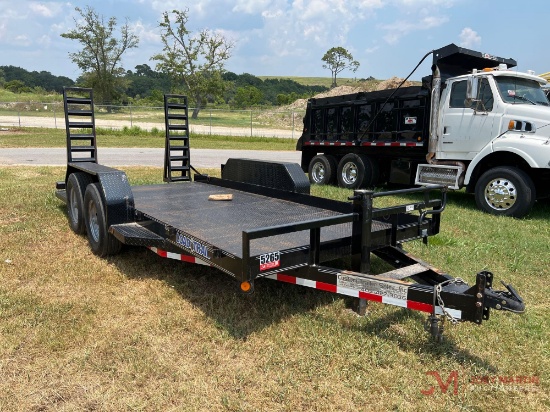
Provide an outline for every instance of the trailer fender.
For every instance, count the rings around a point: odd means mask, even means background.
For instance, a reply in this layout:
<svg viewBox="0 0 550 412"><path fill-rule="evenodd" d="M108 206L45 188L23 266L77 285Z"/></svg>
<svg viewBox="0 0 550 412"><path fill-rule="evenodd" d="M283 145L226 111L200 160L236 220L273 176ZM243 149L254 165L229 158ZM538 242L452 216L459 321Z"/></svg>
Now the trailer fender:
<svg viewBox="0 0 550 412"><path fill-rule="evenodd" d="M103 197L106 215L106 223L108 228L112 225L125 223L133 220L134 200L133 194L126 174L122 171L95 163L87 162L78 162L74 163L69 163L67 174L78 171L88 173L94 182L100 183L101 191Z"/></svg>
<svg viewBox="0 0 550 412"><path fill-rule="evenodd" d="M100 173L98 176L103 192L107 217L107 229L112 225L124 223L133 220L134 200L133 194L127 177L125 173L121 171L117 171L112 173Z"/></svg>

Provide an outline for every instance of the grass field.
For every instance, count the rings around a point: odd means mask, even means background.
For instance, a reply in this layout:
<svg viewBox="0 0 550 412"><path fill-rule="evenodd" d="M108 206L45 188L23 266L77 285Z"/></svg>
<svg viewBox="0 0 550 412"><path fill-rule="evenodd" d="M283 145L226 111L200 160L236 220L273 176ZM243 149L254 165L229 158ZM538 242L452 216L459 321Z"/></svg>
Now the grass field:
<svg viewBox="0 0 550 412"><path fill-rule="evenodd" d="M442 220L442 233L430 239L429 247L415 241L405 246L412 254L472 283L478 270L493 270L496 279L512 283L524 297L528 309L523 315L495 312L481 327L471 324L447 325L445 343L433 344L423 329L424 314L371 302L367 317L358 317L346 307L346 300L333 294L267 280L258 281L252 299L241 296L233 279L217 270L161 258L146 249L126 249L119 255L106 259L97 258L89 250L86 239L70 232L64 205L54 197L54 182L64 178L64 168L2 167L0 171L0 411L213 411L355 411L359 410L448 411L542 411L550 409L549 281L550 231L550 203L538 203L526 219L497 218L477 211L472 196L453 192ZM125 168L132 184L160 183L162 169ZM314 187L315 195L345 200L350 193L336 188Z"/></svg>
<svg viewBox="0 0 550 412"><path fill-rule="evenodd" d="M212 149L238 149L261 150L296 150L296 139L243 136L231 136L200 134L190 134L191 148ZM65 130L61 129L31 128L12 128L6 131L0 131L0 148L29 147L66 147L66 137ZM97 128L97 141L98 147L142 147L163 148L165 144L164 130L158 130L154 132L148 132L135 127L118 130Z"/></svg>
<svg viewBox="0 0 550 412"><path fill-rule="evenodd" d="M258 76L261 80L270 79L287 79L292 80L300 84L307 86L323 86L329 88L332 86L332 77L309 77L287 76ZM347 85L354 85L358 83L356 78L337 77L337 82L338 86Z"/></svg>

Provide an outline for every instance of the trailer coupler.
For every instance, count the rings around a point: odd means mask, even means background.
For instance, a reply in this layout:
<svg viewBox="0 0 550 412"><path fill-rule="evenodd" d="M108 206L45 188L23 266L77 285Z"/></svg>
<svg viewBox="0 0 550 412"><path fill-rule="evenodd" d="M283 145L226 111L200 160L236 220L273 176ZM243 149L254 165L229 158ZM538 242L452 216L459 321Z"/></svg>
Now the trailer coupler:
<svg viewBox="0 0 550 412"><path fill-rule="evenodd" d="M485 308L493 308L497 310L503 310L515 313L523 313L525 310L525 305L523 299L519 295L513 286L502 281L501 282L508 291L496 291L489 288L485 294Z"/></svg>
<svg viewBox="0 0 550 412"><path fill-rule="evenodd" d="M519 314L525 312L525 305L523 300L512 285L501 282L507 290L496 290L492 289L493 273L486 271L482 271L477 274L476 285L462 292L466 295L473 295L475 302L475 315L470 320L481 325L482 320L489 320L490 309L503 310ZM453 324L458 323L458 320L454 318L446 311L441 295L444 285L448 283L452 287L457 285L459 289L467 287L461 279L457 278L438 285L434 286L434 312L430 314L427 319L425 324L425 328L437 342L441 342L443 338L444 324L446 318ZM439 315L435 313L435 309L438 304L443 311L443 315Z"/></svg>

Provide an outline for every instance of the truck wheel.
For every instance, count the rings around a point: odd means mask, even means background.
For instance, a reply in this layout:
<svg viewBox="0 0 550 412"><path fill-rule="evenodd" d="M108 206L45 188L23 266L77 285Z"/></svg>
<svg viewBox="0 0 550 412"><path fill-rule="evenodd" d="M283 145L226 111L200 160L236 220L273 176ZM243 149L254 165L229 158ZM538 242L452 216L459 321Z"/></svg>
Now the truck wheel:
<svg viewBox="0 0 550 412"><path fill-rule="evenodd" d="M70 174L67 183L66 191L67 197L67 207L69 224L71 229L77 234L84 234L86 231L86 227L84 219L83 201L86 188L92 181L91 176L85 173L78 172Z"/></svg>
<svg viewBox="0 0 550 412"><path fill-rule="evenodd" d="M488 213L505 216L522 217L528 213L534 204L536 198L534 185L530 177L523 171L514 167L496 167L485 172L480 178L476 184L475 193L476 203L479 208Z"/></svg>
<svg viewBox="0 0 550 412"><path fill-rule="evenodd" d="M309 179L312 184L321 184L319 185L330 184L335 181L337 165L336 159L330 155L316 155L311 161L309 165Z"/></svg>
<svg viewBox="0 0 550 412"><path fill-rule="evenodd" d="M351 153L344 156L339 163L337 172L338 186L349 189L356 189L374 185L378 181L379 175L378 165L368 156Z"/></svg>
<svg viewBox="0 0 550 412"><path fill-rule="evenodd" d="M93 253L101 257L118 253L123 245L114 236L108 233L108 229L106 223L106 214L103 200L100 189L100 185L96 182L87 186L84 198L84 214L88 240Z"/></svg>

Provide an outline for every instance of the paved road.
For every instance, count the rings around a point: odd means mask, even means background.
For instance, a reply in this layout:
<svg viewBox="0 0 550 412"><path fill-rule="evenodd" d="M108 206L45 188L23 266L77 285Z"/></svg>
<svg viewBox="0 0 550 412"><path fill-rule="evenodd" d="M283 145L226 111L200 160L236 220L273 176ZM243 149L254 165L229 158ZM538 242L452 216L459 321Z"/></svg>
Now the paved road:
<svg viewBox="0 0 550 412"><path fill-rule="evenodd" d="M270 160L300 163L300 152L292 151L270 151L236 150L191 149L191 163L194 167L207 168L217 168L229 158L244 158L264 160ZM98 148L98 162L107 166L163 166L164 148ZM61 166L66 164L66 148L7 148L0 150L0 165L10 165Z"/></svg>

